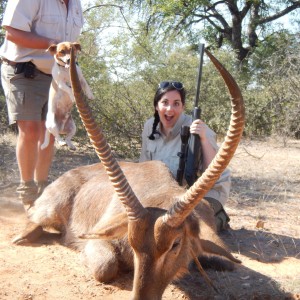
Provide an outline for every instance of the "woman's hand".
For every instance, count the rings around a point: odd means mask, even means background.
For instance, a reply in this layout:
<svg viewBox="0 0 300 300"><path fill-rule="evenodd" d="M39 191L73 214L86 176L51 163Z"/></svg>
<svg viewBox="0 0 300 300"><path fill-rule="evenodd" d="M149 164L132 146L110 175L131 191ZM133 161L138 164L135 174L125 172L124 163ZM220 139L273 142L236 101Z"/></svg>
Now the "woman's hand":
<svg viewBox="0 0 300 300"><path fill-rule="evenodd" d="M195 134L199 135L199 136L202 141L206 139L206 128L207 126L202 120L198 119L193 121L190 127L190 132L191 134Z"/></svg>
<svg viewBox="0 0 300 300"><path fill-rule="evenodd" d="M210 163L215 156L217 151L214 149L208 137L206 136L207 132L207 126L202 120L198 119L194 121L193 122L190 127L190 133L193 134L198 134L200 138L201 145L202 151L202 167L203 171L207 168Z"/></svg>

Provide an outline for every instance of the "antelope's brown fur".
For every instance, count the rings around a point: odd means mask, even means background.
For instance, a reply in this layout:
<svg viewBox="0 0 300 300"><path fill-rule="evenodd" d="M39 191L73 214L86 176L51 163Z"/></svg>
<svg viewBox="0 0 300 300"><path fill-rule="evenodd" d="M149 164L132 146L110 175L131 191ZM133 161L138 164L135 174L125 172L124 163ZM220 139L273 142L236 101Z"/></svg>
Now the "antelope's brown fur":
<svg viewBox="0 0 300 300"><path fill-rule="evenodd" d="M64 233L66 246L82 251L82 258L97 280L104 282L108 282L114 279L123 270L133 270L133 256L131 247L128 243L127 234L127 228L128 222L125 210L117 197L102 165L98 163L93 165L80 167L67 172L47 187L41 197L36 200L35 205L28 211L31 222L45 228L52 227ZM166 228L165 232L158 232L154 234L152 224L156 221L185 190L177 184L164 164L158 161L152 161L141 163L120 162L120 165L127 179L144 207L150 207L151 214L144 232L140 224L140 233L149 237L148 244L157 243L157 247L161 252L154 253L152 260L164 253L166 262L159 271L153 272L153 277L150 282L163 282L160 278L165 270L177 269L167 283L171 280L184 274L187 270L188 265L193 258L193 252L198 256L205 254L222 255L233 261L238 262L227 250L215 232L214 218L213 213L209 205L205 200L199 203L195 210L175 232L182 238L180 253L166 253L167 238L174 242L174 230ZM87 233L95 235L99 239L80 239ZM24 232L16 241L20 240L28 233ZM138 235L131 240L139 240ZM153 230L149 234L147 230ZM145 245L146 249L151 247ZM147 275L151 274L150 270Z"/></svg>

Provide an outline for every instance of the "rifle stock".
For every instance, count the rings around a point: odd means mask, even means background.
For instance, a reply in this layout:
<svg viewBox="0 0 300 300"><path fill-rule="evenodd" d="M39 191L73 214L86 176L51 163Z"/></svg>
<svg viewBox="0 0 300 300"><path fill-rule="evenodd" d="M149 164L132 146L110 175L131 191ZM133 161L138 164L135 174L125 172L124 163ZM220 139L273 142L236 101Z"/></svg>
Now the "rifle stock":
<svg viewBox="0 0 300 300"><path fill-rule="evenodd" d="M183 179L184 177L186 160L188 145L190 133L189 130L189 126L182 126L181 131L181 151L177 154L179 157L179 167L178 167L176 179L180 186L181 185L182 187L183 183Z"/></svg>
<svg viewBox="0 0 300 300"><path fill-rule="evenodd" d="M191 186L193 185L197 178L197 175L201 158L201 142L198 134L192 134L190 137L188 145L186 162L185 171L185 178L188 185ZM200 109L195 107L193 113L193 121L200 118L201 111Z"/></svg>

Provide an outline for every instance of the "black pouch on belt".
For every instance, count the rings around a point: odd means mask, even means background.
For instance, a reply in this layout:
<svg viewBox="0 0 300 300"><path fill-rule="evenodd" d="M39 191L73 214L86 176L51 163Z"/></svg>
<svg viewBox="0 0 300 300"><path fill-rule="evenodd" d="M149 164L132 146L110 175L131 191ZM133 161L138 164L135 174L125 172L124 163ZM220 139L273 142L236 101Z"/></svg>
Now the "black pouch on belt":
<svg viewBox="0 0 300 300"><path fill-rule="evenodd" d="M16 63L14 73L17 74L23 73L24 69L26 63Z"/></svg>
<svg viewBox="0 0 300 300"><path fill-rule="evenodd" d="M24 77L29 78L34 78L35 76L35 71L36 67L33 63L29 61L29 62L20 63L16 63L15 68L15 69L14 73L17 74L24 73Z"/></svg>
<svg viewBox="0 0 300 300"><path fill-rule="evenodd" d="M26 62L24 68L24 77L27 78L34 78L35 76L35 71L36 67L33 63L29 61L30 62Z"/></svg>

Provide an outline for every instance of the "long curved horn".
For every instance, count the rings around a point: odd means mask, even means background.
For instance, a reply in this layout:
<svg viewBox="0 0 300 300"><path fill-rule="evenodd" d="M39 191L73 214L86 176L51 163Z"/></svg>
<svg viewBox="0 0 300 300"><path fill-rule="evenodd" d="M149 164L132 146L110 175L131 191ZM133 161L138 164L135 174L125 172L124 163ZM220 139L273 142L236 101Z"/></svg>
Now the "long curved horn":
<svg viewBox="0 0 300 300"><path fill-rule="evenodd" d="M77 108L80 114L81 119L98 156L103 164L110 179L119 198L125 207L126 209L129 220L134 220L143 217L147 212L140 202L131 188L126 178L117 161L113 155L111 149L104 136L101 128L98 126L93 117L90 109L87 103L87 99L83 91L79 80L75 62L74 48L72 46L70 61L70 71L71 83L76 103Z"/></svg>
<svg viewBox="0 0 300 300"><path fill-rule="evenodd" d="M237 147L242 136L245 120L245 114L243 98L239 88L233 77L231 75L213 55L208 50L204 50L220 73L224 80L232 97L231 101L232 109L230 124L225 140L212 162L202 175L193 185L168 211L163 217L163 219L169 226L174 227L179 226L212 187L217 180L228 165Z"/></svg>

